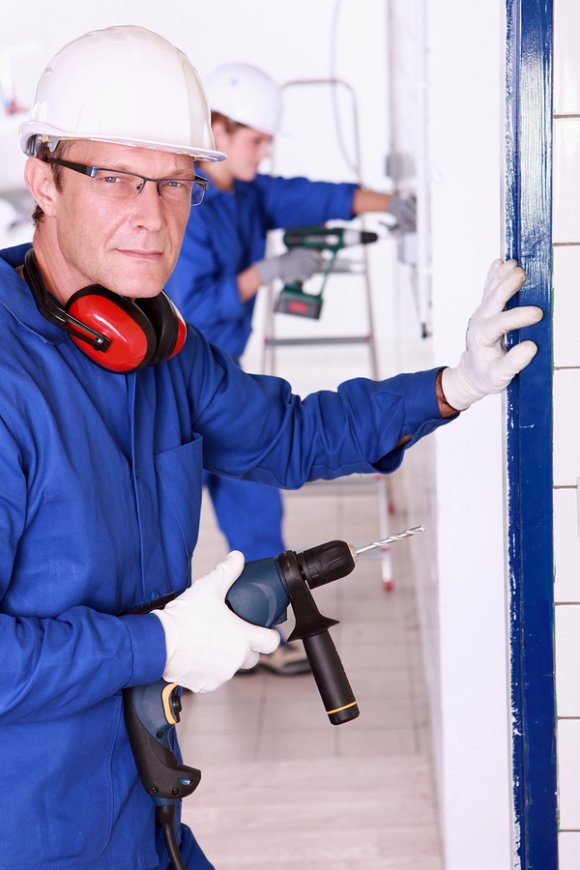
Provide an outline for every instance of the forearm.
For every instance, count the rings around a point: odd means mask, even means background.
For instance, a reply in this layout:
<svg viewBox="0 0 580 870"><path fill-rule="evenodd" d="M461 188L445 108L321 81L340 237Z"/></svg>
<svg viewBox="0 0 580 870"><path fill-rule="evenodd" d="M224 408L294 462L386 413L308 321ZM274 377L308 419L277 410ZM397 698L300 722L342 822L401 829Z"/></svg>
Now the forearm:
<svg viewBox="0 0 580 870"><path fill-rule="evenodd" d="M163 631L159 621L152 615L118 617L101 613L85 607L76 607L56 618L22 618L0 615L0 655L6 664L0 677L0 705L2 720L6 724L74 715L114 695L126 686L144 684L160 679L165 663L165 647Z"/></svg>
<svg viewBox="0 0 580 870"><path fill-rule="evenodd" d="M254 266L250 267L239 273L237 279L240 301L245 302L255 296L262 283L259 272Z"/></svg>
<svg viewBox="0 0 580 870"><path fill-rule="evenodd" d="M392 197L389 195L362 188L358 188L354 194L352 208L354 216L369 212L384 212L388 211Z"/></svg>

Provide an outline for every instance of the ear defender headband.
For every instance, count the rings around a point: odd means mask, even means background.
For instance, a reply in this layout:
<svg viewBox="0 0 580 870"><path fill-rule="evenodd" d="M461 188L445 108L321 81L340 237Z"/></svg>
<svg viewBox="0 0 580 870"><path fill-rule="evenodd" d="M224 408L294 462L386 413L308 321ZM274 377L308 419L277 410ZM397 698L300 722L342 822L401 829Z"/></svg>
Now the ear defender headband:
<svg viewBox="0 0 580 870"><path fill-rule="evenodd" d="M62 309L45 287L32 248L27 251L24 261L24 277L31 290L38 309L45 318L67 332L75 344L94 362L108 371L125 374L136 371L147 365L156 365L176 355L184 347L187 331L183 318L173 303L163 291L154 297L133 300L119 295L99 285L90 285L74 293Z"/></svg>

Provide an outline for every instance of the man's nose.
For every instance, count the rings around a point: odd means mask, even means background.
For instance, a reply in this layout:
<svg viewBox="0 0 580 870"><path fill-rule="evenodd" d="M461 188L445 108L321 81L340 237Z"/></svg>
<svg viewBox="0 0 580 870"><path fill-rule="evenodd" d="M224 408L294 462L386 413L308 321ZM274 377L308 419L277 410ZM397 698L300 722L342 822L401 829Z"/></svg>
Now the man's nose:
<svg viewBox="0 0 580 870"><path fill-rule="evenodd" d="M138 194L132 201L134 205L134 214L138 224L151 231L157 231L165 224L164 207L164 201L158 190L158 184L154 181L145 181L141 190Z"/></svg>

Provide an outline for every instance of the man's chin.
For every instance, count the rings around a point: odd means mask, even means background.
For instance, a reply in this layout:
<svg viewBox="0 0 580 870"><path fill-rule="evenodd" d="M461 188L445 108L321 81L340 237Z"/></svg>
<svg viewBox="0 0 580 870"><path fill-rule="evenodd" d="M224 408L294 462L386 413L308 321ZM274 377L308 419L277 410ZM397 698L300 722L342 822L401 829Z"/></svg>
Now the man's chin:
<svg viewBox="0 0 580 870"><path fill-rule="evenodd" d="M129 298L150 298L158 295L165 286L175 263L159 262L144 262L136 259L129 264L125 263L116 263L117 268L110 268L108 272L109 284L105 285L112 291Z"/></svg>
<svg viewBox="0 0 580 870"><path fill-rule="evenodd" d="M138 276L130 275L125 282L121 277L114 281L113 285L109 284L109 289L124 297L132 299L141 298L151 298L157 296L163 289L168 276L164 280L159 275L154 278L147 276L140 280Z"/></svg>

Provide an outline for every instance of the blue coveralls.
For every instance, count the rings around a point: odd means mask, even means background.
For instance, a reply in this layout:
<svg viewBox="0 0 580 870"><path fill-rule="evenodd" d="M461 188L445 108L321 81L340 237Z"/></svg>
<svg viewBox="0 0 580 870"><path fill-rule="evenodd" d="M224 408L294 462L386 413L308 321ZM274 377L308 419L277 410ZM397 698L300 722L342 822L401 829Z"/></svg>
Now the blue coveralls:
<svg viewBox="0 0 580 870"><path fill-rule="evenodd" d="M231 192L220 191L210 181L202 209L192 209L179 261L166 287L187 320L196 325L210 341L229 353L237 364L245 349L252 330L252 319L256 297L241 303L236 275L264 257L268 230L300 225L316 225L331 219L352 219L352 202L356 185L348 183L313 182L305 178L284 178L258 175L253 182L236 181ZM211 497L219 527L227 539L229 548L242 550L248 560L268 557L285 550L282 534L283 509L279 490L256 483L207 475L204 479Z"/></svg>
<svg viewBox="0 0 580 870"><path fill-rule="evenodd" d="M191 327L184 349L171 361L127 375L109 373L92 363L61 330L39 315L27 286L12 267L22 263L27 245L0 252L0 721L0 867L21 870L125 870L166 869L169 861L155 824L153 804L139 781L122 714L122 688L157 681L165 668L165 643L161 622L153 615L118 615L190 583L191 556L197 540L203 464L210 471L295 488L310 479L397 468L404 451L396 446L402 435L412 433L412 443L441 424L435 394L435 371L404 375L376 383L362 379L347 381L336 393L322 392L300 400L282 379L247 375ZM186 827L179 830L188 868L211 868ZM192 800L203 801L203 784Z"/></svg>

